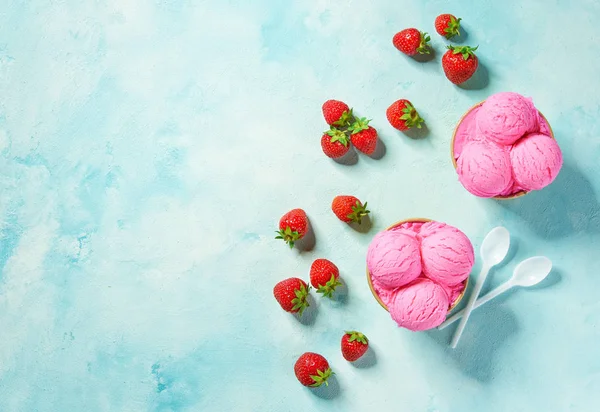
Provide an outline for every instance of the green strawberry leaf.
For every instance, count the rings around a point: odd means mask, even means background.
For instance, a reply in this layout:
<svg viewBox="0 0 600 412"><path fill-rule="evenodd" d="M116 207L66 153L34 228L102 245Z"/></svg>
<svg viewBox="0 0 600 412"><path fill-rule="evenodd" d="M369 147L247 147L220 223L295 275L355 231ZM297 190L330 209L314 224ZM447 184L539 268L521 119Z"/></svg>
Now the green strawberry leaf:
<svg viewBox="0 0 600 412"><path fill-rule="evenodd" d="M368 344L368 340L366 336L360 332L354 331L346 331L345 333L351 337L347 340L350 342L356 341L361 343L364 344Z"/></svg>
<svg viewBox="0 0 600 412"><path fill-rule="evenodd" d="M349 140L345 132L342 131L334 127L333 127L328 131L325 133L330 136L331 136L331 140L330 138L331 143L338 142L342 143L343 145L347 147L349 143Z"/></svg>
<svg viewBox="0 0 600 412"><path fill-rule="evenodd" d="M428 43L430 40L430 36L425 32L420 32L420 43L418 49L417 47L417 52L420 54L430 54L430 48Z"/></svg>
<svg viewBox="0 0 600 412"><path fill-rule="evenodd" d="M348 126L353 122L354 118L353 113L353 109L348 110L350 111L344 111L338 121L334 122L333 125L343 127Z"/></svg>
<svg viewBox="0 0 600 412"><path fill-rule="evenodd" d="M445 29L444 31L446 34L445 36L448 40L457 35L460 36L460 24L461 18L456 19L452 16L448 25Z"/></svg>
<svg viewBox="0 0 600 412"><path fill-rule="evenodd" d="M352 135L359 133L361 131L366 130L370 127L368 125L371 120L367 120L367 119L363 117L364 118L355 119L355 120L349 128L349 132L350 130Z"/></svg>
<svg viewBox="0 0 600 412"><path fill-rule="evenodd" d="M299 240L301 237L300 233L296 231L292 231L291 227L287 226L284 230L277 231L275 232L279 235L274 238L277 239L282 239L291 247L289 248L293 248L295 241Z"/></svg>
<svg viewBox="0 0 600 412"><path fill-rule="evenodd" d="M370 211L366 209L367 205L367 201L363 206L358 199L353 207L352 205L352 212L346 216L350 219L350 221L356 222L357 224L361 224L362 220L362 216L363 217L370 213Z"/></svg>
<svg viewBox="0 0 600 412"><path fill-rule="evenodd" d="M290 302L294 305L292 308L292 312L298 311L299 316L302 316L303 312L306 308L310 306L307 300L307 298L310 288L309 284L306 286L302 283L299 288L294 290L295 298Z"/></svg>
<svg viewBox="0 0 600 412"><path fill-rule="evenodd" d="M309 375L311 379L313 379L314 383L309 386L313 387L317 387L323 385L324 383L327 387L328 385L328 380L330 376L334 374L330 368L327 369L327 370L323 372L319 370L317 370L317 375Z"/></svg>
<svg viewBox="0 0 600 412"><path fill-rule="evenodd" d="M410 128L414 127L421 128L424 121L419 115L415 108L411 104L407 102L404 109L402 110L404 114L399 118L405 121L406 126Z"/></svg>
<svg viewBox="0 0 600 412"><path fill-rule="evenodd" d="M478 46L474 47L474 48L467 46L463 46L457 47L449 45L447 48L452 51L453 54L461 54L464 60L468 60L471 57L475 57L474 51L478 49Z"/></svg>
<svg viewBox="0 0 600 412"><path fill-rule="evenodd" d="M335 274L332 273L331 277L329 281L327 281L325 285L320 285L317 289L317 293L321 293L325 297L327 297L331 299L333 298L333 294L336 288L342 284L337 278L336 280Z"/></svg>

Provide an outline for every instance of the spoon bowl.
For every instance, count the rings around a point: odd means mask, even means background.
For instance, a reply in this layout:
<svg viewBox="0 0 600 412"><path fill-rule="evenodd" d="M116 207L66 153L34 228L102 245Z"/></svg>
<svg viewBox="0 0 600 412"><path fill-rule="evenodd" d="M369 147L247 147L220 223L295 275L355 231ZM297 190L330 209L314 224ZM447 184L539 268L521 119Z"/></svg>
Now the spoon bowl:
<svg viewBox="0 0 600 412"><path fill-rule="evenodd" d="M508 253L510 245L510 235L507 229L503 227L497 227L488 233L481 246L480 252L485 265L494 266L502 262Z"/></svg>
<svg viewBox="0 0 600 412"><path fill-rule="evenodd" d="M534 286L546 278L552 269L552 264L551 260L543 256L536 256L527 259L519 263L515 268L513 272L513 276L507 281L490 292L486 295L475 302L474 308L479 307L512 288L517 286L526 287ZM465 310L463 309L450 317L437 328L442 329L464 316Z"/></svg>
<svg viewBox="0 0 600 412"><path fill-rule="evenodd" d="M551 271L552 267L552 262L547 257L541 256L536 256L527 259L518 264L514 270L511 282L516 286L529 287L537 284L546 278Z"/></svg>

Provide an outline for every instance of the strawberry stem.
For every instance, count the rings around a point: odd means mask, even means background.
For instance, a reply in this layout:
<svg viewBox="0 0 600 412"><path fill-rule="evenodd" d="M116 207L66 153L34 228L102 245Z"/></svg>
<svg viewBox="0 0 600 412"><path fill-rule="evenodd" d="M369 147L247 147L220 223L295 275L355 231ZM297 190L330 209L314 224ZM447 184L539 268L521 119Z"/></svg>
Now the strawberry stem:
<svg viewBox="0 0 600 412"><path fill-rule="evenodd" d="M449 45L446 47L454 53L452 54L461 54L464 60L468 60L471 57L475 57L474 51L477 50L478 46L474 47L474 48L467 46L453 46Z"/></svg>
<svg viewBox="0 0 600 412"><path fill-rule="evenodd" d="M296 296L292 301L294 305L292 308L292 312L297 312L301 317L303 313L306 307L310 306L307 300L308 292L310 290L310 286L306 286L303 284L301 284L300 289L296 289L294 292Z"/></svg>
<svg viewBox="0 0 600 412"><path fill-rule="evenodd" d="M318 387L324 384L328 387L328 383L327 380L334 374L331 369L331 367L324 371L324 372L320 370L316 370L318 375L310 375L310 376L314 381L315 382L309 386L314 387Z"/></svg>
<svg viewBox="0 0 600 412"><path fill-rule="evenodd" d="M275 231L279 235L274 238L277 239L282 239L288 244L290 248L293 248L294 246L295 241L299 240L301 237L300 233L296 231L292 231L291 227L287 226L285 230Z"/></svg>
<svg viewBox="0 0 600 412"><path fill-rule="evenodd" d="M343 127L351 125L354 120L353 109L348 110L350 111L344 111L341 116L337 121L333 123L334 126L338 126Z"/></svg>
<svg viewBox="0 0 600 412"><path fill-rule="evenodd" d="M362 218L370 213L370 211L366 209L367 205L367 201L363 206L358 199L353 207L352 205L352 213L348 214L347 217L352 221L358 223L356 224L361 224Z"/></svg>
<svg viewBox="0 0 600 412"><path fill-rule="evenodd" d="M370 127L368 125L370 121L363 117L363 118L356 119L353 123L348 129L353 135L358 133L361 131L366 130Z"/></svg>
<svg viewBox="0 0 600 412"><path fill-rule="evenodd" d="M445 30L446 35L444 36L448 39L452 39L451 38L457 35L460 36L460 24L461 18L456 19L454 16L451 16L450 21L447 26Z"/></svg>
<svg viewBox="0 0 600 412"><path fill-rule="evenodd" d="M428 43L430 40L430 36L425 32L420 32L420 43L418 49L417 47L417 52L420 54L430 54L430 48Z"/></svg>
<svg viewBox="0 0 600 412"><path fill-rule="evenodd" d="M405 103L405 108L402 110L403 114L400 119L405 121L406 126L409 128L416 127L420 129L422 127L422 123L424 123L424 119L422 119L414 107L409 103Z"/></svg>
<svg viewBox="0 0 600 412"><path fill-rule="evenodd" d="M346 331L345 333L351 337L347 340L350 342L357 341L363 344L368 344L368 339L365 335L360 332L354 331Z"/></svg>
<svg viewBox="0 0 600 412"><path fill-rule="evenodd" d="M349 142L347 135L342 131L332 126L330 130L324 133L326 134L332 137L330 138L331 143L338 141L347 147Z"/></svg>
<svg viewBox="0 0 600 412"><path fill-rule="evenodd" d="M325 283L327 284L323 285L319 285L318 290L317 288L317 293L322 293L324 297L327 297L331 299L333 298L333 292L335 291L336 287L340 286L342 283L337 279L336 279L334 274L332 274L330 280Z"/></svg>

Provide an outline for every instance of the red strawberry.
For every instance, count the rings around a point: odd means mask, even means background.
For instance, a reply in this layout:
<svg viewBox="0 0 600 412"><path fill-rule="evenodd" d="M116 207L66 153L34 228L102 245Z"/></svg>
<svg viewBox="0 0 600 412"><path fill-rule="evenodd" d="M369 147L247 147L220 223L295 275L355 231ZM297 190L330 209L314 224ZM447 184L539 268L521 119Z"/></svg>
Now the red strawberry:
<svg viewBox="0 0 600 412"><path fill-rule="evenodd" d="M308 227L308 218L303 209L294 209L283 215L279 222L279 231L276 231L277 234L276 239L283 239L292 249L296 241L303 238L307 231Z"/></svg>
<svg viewBox="0 0 600 412"><path fill-rule="evenodd" d="M358 150L370 156L374 152L377 145L377 130L367 124L371 121L364 118L356 120L349 128L351 132L351 141Z"/></svg>
<svg viewBox="0 0 600 412"><path fill-rule="evenodd" d="M334 263L326 259L317 259L311 264L310 275L310 282L315 289L317 289L317 293L321 293L325 296L331 298L337 286L342 285L339 281L339 270Z"/></svg>
<svg viewBox="0 0 600 412"><path fill-rule="evenodd" d="M461 18L457 18L451 14L440 14L435 20L435 28L438 34L445 36L448 40L456 35L460 35L460 24Z"/></svg>
<svg viewBox="0 0 600 412"><path fill-rule="evenodd" d="M368 341L367 337L363 334L359 332L353 331L348 331L342 336L341 343L341 349L343 357L348 361L353 362L357 360L365 354L368 349Z"/></svg>
<svg viewBox="0 0 600 412"><path fill-rule="evenodd" d="M472 48L468 46L455 47L453 46L446 46L449 50L442 56L442 65L446 76L452 83L457 84L463 83L473 75L477 69L478 65L478 60L474 52L479 47Z"/></svg>
<svg viewBox="0 0 600 412"><path fill-rule="evenodd" d="M306 352L299 357L294 366L295 375L302 385L306 386L317 387L323 384L328 385L327 380L333 373L326 359L321 355L310 352Z"/></svg>
<svg viewBox="0 0 600 412"><path fill-rule="evenodd" d="M390 105L386 112L387 119L392 126L397 129L403 131L413 127L421 128L424 121L413 106L410 101L404 99L400 99Z"/></svg>
<svg viewBox="0 0 600 412"><path fill-rule="evenodd" d="M418 53L421 54L429 54L430 51L428 43L430 40L429 34L421 32L415 28L408 28L397 33L393 38L393 44L397 49L407 55L412 56Z"/></svg>
<svg viewBox="0 0 600 412"><path fill-rule="evenodd" d="M344 156L349 150L349 140L347 136L344 132L332 127L330 130L324 133L321 139L321 146L323 151L328 157L333 158L338 158Z"/></svg>
<svg viewBox="0 0 600 412"><path fill-rule="evenodd" d="M363 217L370 213L370 211L366 209L367 205L367 202L363 205L358 198L351 196L336 196L333 200L331 206L332 210L337 217L344 222L355 222L360 224Z"/></svg>
<svg viewBox="0 0 600 412"><path fill-rule="evenodd" d="M344 126L351 120L352 116L352 111L347 104L341 101L335 100L328 100L323 104L322 109L323 114L326 121L329 125L333 125Z"/></svg>
<svg viewBox="0 0 600 412"><path fill-rule="evenodd" d="M301 279L292 277L279 282L274 287L273 292L276 299L284 311L292 313L297 313L301 316L305 308L309 306L307 298L310 287Z"/></svg>

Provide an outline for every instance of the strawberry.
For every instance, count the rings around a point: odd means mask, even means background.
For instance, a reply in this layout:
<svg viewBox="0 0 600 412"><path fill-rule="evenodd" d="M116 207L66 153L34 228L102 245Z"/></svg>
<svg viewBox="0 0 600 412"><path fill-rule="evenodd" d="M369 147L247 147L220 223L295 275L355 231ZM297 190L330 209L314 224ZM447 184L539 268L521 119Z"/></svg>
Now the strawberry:
<svg viewBox="0 0 600 412"><path fill-rule="evenodd" d="M442 65L446 76L452 83L457 84L463 83L473 75L477 69L478 65L478 60L474 52L479 47L472 48L468 46L462 46L458 47L450 46L446 46L449 50L442 56Z"/></svg>
<svg viewBox="0 0 600 412"><path fill-rule="evenodd" d="M338 158L344 156L349 150L349 141L347 136L344 132L332 127L330 130L324 133L321 139L321 146L323 151L328 157L333 158Z"/></svg>
<svg viewBox="0 0 600 412"><path fill-rule="evenodd" d="M354 120L356 121L347 129L352 132L350 137L352 144L359 150L365 154L370 155L374 152L377 145L377 130L367 124L371 121L364 118Z"/></svg>
<svg viewBox="0 0 600 412"><path fill-rule="evenodd" d="M273 293L276 299L284 311L292 313L297 313L301 316L305 308L309 306L309 304L307 300L308 292L310 288L304 281L298 278L292 277L279 282L274 286Z"/></svg>
<svg viewBox="0 0 600 412"><path fill-rule="evenodd" d="M326 359L321 355L310 352L306 352L299 357L294 366L295 375L302 385L306 386L317 387L323 384L328 385L328 379L333 373Z"/></svg>
<svg viewBox="0 0 600 412"><path fill-rule="evenodd" d="M365 354L368 349L368 345L369 345L367 337L363 334L359 332L353 331L348 331L342 336L341 343L341 349L343 357L348 361L353 362L357 360Z"/></svg>
<svg viewBox="0 0 600 412"><path fill-rule="evenodd" d="M398 50L407 55L412 56L418 53L421 54L429 54L430 51L428 43L430 40L430 36L426 33L421 32L415 28L408 28L397 33L393 38L393 44Z"/></svg>
<svg viewBox="0 0 600 412"><path fill-rule="evenodd" d="M339 270L334 263L326 259L316 259L312 264L310 270L310 282L315 289L317 289L317 293L321 293L325 296L331 298L334 291L335 291L336 287L342 285L339 281Z"/></svg>
<svg viewBox="0 0 600 412"><path fill-rule="evenodd" d="M322 109L323 115L326 121L330 125L345 126L349 123L352 118L352 111L347 104L341 101L335 100L328 100L323 104Z"/></svg>
<svg viewBox="0 0 600 412"><path fill-rule="evenodd" d="M279 231L276 231L277 234L276 239L283 239L292 249L296 241L303 238L307 231L308 227L308 218L303 209L294 209L283 215L279 222Z"/></svg>
<svg viewBox="0 0 600 412"><path fill-rule="evenodd" d="M403 131L413 127L421 128L424 121L413 106L411 102L405 99L400 99L390 105L386 112L387 119L392 126L397 129Z"/></svg>
<svg viewBox="0 0 600 412"><path fill-rule="evenodd" d="M451 14L440 14L435 20L435 28L437 33L449 39L457 35L460 35L460 24L461 18L457 18Z"/></svg>
<svg viewBox="0 0 600 412"><path fill-rule="evenodd" d="M358 198L351 196L336 196L333 200L331 206L332 210L337 217L344 222L355 222L360 224L363 217L371 212L365 208L367 207L367 202L363 205Z"/></svg>

